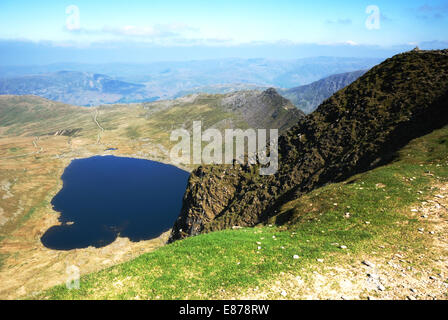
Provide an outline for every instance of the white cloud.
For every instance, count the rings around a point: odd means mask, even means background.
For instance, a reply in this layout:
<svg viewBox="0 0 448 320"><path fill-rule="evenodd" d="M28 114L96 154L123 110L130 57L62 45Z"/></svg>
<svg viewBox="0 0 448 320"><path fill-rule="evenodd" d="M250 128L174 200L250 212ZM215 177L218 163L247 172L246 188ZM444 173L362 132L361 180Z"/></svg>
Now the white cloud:
<svg viewBox="0 0 448 320"><path fill-rule="evenodd" d="M362 45L357 42L352 40L346 40L348 41L338 42L320 42L316 43L317 45L326 46L360 46Z"/></svg>
<svg viewBox="0 0 448 320"><path fill-rule="evenodd" d="M64 30L75 36L72 41L96 42L107 41L124 41L137 42L155 45L166 46L191 46L198 45L219 46L223 45L225 46L238 44L234 40L228 37L218 36L204 36L200 29L181 23L173 23L169 24L158 24L150 26L138 26L134 25L118 26L105 26L99 29L87 28L81 28L76 30L72 30L65 28Z"/></svg>
<svg viewBox="0 0 448 320"><path fill-rule="evenodd" d="M360 45L356 42L351 40L348 40L343 43L351 46L356 46Z"/></svg>
<svg viewBox="0 0 448 320"><path fill-rule="evenodd" d="M348 18L344 19L332 20L330 19L326 20L326 23L329 24L333 24L348 25L352 24L352 20Z"/></svg>
<svg viewBox="0 0 448 320"><path fill-rule="evenodd" d="M141 26L137 26L129 25L122 27L109 27L107 26L102 29L102 32L115 35L135 37L170 37L179 36L183 33L189 31L196 31L196 29L192 28L187 25L181 24L167 24L167 25Z"/></svg>
<svg viewBox="0 0 448 320"><path fill-rule="evenodd" d="M113 36L121 38L145 38L154 40L167 38L184 37L188 35L200 34L200 30L189 26L185 24L174 23L172 24L159 24L151 26L141 26L129 25L116 27L114 26L105 26L99 29L81 27L76 29L72 29L65 27L64 30L74 35L95 36Z"/></svg>

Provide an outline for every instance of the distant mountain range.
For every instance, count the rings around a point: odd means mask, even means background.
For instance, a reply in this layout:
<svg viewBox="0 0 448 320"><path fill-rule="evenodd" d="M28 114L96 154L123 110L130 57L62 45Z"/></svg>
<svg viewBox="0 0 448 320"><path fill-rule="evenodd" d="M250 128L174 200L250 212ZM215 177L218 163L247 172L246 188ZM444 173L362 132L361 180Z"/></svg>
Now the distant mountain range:
<svg viewBox="0 0 448 320"><path fill-rule="evenodd" d="M19 95L35 95L55 101L76 105L89 106L105 104L141 102L149 102L159 100L160 96L152 96L150 88L146 85L116 80L107 75L73 71L61 71L53 73L17 77L4 79L0 79L0 94ZM278 92L305 113L311 113L322 102L336 92L350 84L364 74L367 70L359 70L330 76L307 85L286 89L278 89ZM218 94L224 94L241 91L265 91L268 87L245 83L221 84L197 87L180 91L172 98L177 98L197 93Z"/></svg>
<svg viewBox="0 0 448 320"><path fill-rule="evenodd" d="M150 97L145 90L145 85L126 82L114 79L106 75L82 72L66 71L59 72L39 75L33 75L4 79L0 79L0 94L21 95L34 95L61 102L79 105L94 105L132 101L153 101L159 97Z"/></svg>
<svg viewBox="0 0 448 320"><path fill-rule="evenodd" d="M334 74L371 68L383 60L376 58L347 58L318 57L294 60L242 59L230 59L178 62L165 62L146 64L121 64L117 63L100 65L78 64L55 64L44 66L36 66L0 67L0 94L31 94L67 103L81 105L92 105L106 103L150 101L161 99L170 99L188 94L201 92L208 93L227 93L235 91L256 89L263 90L270 87L289 88L308 84Z"/></svg>
<svg viewBox="0 0 448 320"><path fill-rule="evenodd" d="M283 96L289 100L300 109L306 113L311 113L325 100L331 97L335 93L352 83L368 71L366 70L358 70L360 71L349 72L330 76L312 83L311 84L280 91Z"/></svg>

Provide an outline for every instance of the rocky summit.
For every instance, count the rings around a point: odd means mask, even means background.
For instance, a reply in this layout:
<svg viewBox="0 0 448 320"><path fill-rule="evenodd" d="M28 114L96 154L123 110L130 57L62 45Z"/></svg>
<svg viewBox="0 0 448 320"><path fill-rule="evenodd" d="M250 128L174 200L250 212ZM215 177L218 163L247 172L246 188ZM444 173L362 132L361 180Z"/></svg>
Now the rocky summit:
<svg viewBox="0 0 448 320"><path fill-rule="evenodd" d="M274 176L258 176L258 165L201 166L191 174L184 198L181 213L173 228L170 239L172 241L206 232L238 226L252 226L272 218L279 222L288 220L287 214L280 217L276 216L277 208L286 201L331 182L341 181L357 173L362 172L392 161L397 150L413 139L448 124L448 50L433 51L414 51L396 55L375 67L349 86L338 92L321 104L316 111L304 118L279 138L279 170Z"/></svg>
<svg viewBox="0 0 448 320"><path fill-rule="evenodd" d="M295 107L290 101L283 97L273 88L262 91L244 91L227 94L221 97L220 106L227 111L239 114L249 126L253 128L278 129L281 131L288 129L296 123L301 118L306 115Z"/></svg>

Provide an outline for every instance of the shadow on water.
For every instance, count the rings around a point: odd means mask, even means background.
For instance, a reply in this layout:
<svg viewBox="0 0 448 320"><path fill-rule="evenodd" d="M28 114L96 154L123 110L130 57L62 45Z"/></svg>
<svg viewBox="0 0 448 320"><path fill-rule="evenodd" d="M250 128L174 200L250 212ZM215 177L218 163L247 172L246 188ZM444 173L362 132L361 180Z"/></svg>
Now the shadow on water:
<svg viewBox="0 0 448 320"><path fill-rule="evenodd" d="M108 156L98 156L85 159L75 160L66 168L62 177L63 183L63 189L52 199L52 204L55 210L61 213L59 220L63 225L50 227L41 238L43 245L48 248L59 250L68 250L93 246L98 248L110 244L119 236L128 238L134 242L154 238L171 228L179 214L188 178L189 173L173 166L146 160Z"/></svg>

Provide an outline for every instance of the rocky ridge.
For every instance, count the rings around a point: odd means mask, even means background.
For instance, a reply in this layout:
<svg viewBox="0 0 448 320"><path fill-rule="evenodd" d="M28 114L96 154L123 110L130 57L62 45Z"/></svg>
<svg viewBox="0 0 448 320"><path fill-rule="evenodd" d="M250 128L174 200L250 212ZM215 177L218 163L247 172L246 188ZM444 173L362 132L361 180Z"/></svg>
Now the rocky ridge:
<svg viewBox="0 0 448 320"><path fill-rule="evenodd" d="M448 123L448 50L433 51L415 51L397 55L372 69L359 79L327 100L313 113L302 119L279 139L279 171L273 176L258 176L259 165L200 166L190 176L180 215L173 228L170 241L176 240L206 232L237 226L252 226L276 215L277 207L292 197L305 193L327 183L343 180L357 173L365 171L393 160L394 153L408 142Z"/></svg>

